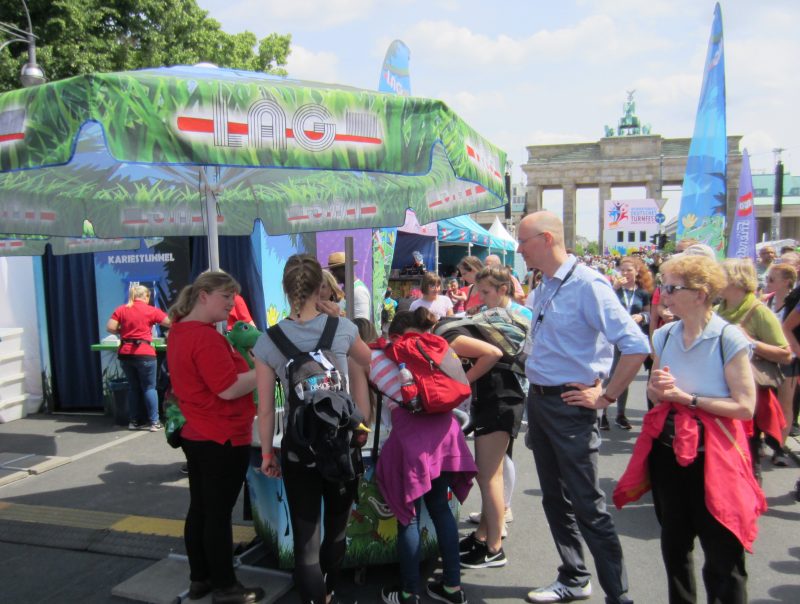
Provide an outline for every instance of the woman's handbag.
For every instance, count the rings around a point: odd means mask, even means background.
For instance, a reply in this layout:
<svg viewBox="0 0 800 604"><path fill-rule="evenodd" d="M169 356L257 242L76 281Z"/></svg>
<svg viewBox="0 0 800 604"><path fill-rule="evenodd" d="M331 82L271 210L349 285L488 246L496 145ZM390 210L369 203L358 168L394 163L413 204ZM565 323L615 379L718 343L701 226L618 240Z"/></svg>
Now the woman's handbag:
<svg viewBox="0 0 800 604"><path fill-rule="evenodd" d="M757 356L753 356L751 360L751 365L756 384L761 387L766 387L776 389L781 385L785 377L779 365L773 362L769 361Z"/></svg>
<svg viewBox="0 0 800 604"><path fill-rule="evenodd" d="M757 386L776 389L781 385L785 378L780 366L776 363L765 359L754 354L751 359L751 366L755 381ZM739 325L743 327L755 309L763 303L758 302L754 304L742 319Z"/></svg>

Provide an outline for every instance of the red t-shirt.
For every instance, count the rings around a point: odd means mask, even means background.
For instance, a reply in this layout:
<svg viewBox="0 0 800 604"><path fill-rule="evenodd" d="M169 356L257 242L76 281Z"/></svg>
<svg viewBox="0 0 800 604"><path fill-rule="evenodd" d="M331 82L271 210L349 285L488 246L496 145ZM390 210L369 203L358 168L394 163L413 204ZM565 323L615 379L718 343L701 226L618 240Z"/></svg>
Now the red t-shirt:
<svg viewBox="0 0 800 604"><path fill-rule="evenodd" d="M252 322L253 320L244 299L238 294L236 294L234 300L234 306L230 312L227 322L227 329L229 332L237 321L242 321L246 323Z"/></svg>
<svg viewBox="0 0 800 604"><path fill-rule="evenodd" d="M224 445L229 439L234 446L249 445L252 440L252 426L256 411L251 392L233 400L222 399L217 395L236 383L238 374L246 372L250 369L244 358L232 348L226 338L217 332L214 325L195 321L174 323L170 330L168 338L167 357L173 391L178 399L179 406L187 421L180 435L188 440L210 440Z"/></svg>
<svg viewBox="0 0 800 604"><path fill-rule="evenodd" d="M461 291L468 297L465 303L464 310L468 311L473 308L479 307L483 305L483 302L478 292L478 288L473 285L467 285L463 287L462 286Z"/></svg>
<svg viewBox="0 0 800 604"><path fill-rule="evenodd" d="M150 344L152 340L152 329L153 325L159 324L167 318L166 313L160 309L150 305L141 300L135 300L132 306L121 305L112 313L111 318L119 323L119 333L121 341L118 351L118 355L131 355L156 356L156 352ZM144 342L138 345L125 340L143 340Z"/></svg>

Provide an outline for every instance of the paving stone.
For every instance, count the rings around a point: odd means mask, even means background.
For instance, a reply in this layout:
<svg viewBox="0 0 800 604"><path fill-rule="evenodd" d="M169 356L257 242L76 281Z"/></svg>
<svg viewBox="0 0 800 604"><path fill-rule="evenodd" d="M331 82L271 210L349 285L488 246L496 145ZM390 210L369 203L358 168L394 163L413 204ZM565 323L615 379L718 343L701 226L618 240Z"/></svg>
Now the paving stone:
<svg viewBox="0 0 800 604"><path fill-rule="evenodd" d="M112 595L123 598L155 604L173 604L188 598L189 567L186 558L182 556L171 556L156 563L112 589ZM236 570L238 580L244 585L261 587L267 592L262 604L272 604L292 588L291 574L285 572L248 566L239 566ZM209 604L212 599L210 595L195 601L199 604Z"/></svg>
<svg viewBox="0 0 800 604"><path fill-rule="evenodd" d="M67 457L46 456L38 455L27 455L15 461L5 462L4 467L8 469L21 470L29 472L30 474L37 475L52 469L66 464L72 461Z"/></svg>

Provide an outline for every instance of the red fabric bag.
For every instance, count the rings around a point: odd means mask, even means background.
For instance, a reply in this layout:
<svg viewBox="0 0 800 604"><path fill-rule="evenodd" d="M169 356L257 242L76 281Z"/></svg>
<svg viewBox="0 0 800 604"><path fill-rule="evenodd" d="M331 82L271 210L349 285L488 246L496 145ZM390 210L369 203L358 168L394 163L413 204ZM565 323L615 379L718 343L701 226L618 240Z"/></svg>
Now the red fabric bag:
<svg viewBox="0 0 800 604"><path fill-rule="evenodd" d="M414 383L402 386L403 401L407 403L418 397L422 412L431 414L448 412L457 407L471 396L471 387L464 372L460 359L444 338L433 334L412 332L404 334L386 345L384 349L385 355L397 364L404 363L414 378Z"/></svg>

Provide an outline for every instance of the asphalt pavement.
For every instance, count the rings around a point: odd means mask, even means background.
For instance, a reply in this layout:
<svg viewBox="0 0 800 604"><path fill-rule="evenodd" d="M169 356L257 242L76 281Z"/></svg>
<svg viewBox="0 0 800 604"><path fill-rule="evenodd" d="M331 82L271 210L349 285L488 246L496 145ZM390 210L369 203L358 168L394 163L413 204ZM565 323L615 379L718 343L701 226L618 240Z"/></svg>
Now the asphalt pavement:
<svg viewBox="0 0 800 604"><path fill-rule="evenodd" d="M114 426L112 418L100 415L40 414L0 426L0 473L0 601L18 603L123 603L132 601L112 595L112 589L172 554L183 555L182 522L188 503L188 480L180 471L182 453L167 446L163 433L130 432L124 427ZM514 451L517 479L513 503L514 519L504 546L509 562L504 568L462 571L463 586L471 603L504 604L523 601L530 587L548 584L555 578L558 560L541 507L541 495L531 453L524 447L522 433ZM775 468L766 456L762 461L769 510L762 517L754 554L747 557L750 603L800 603L800 504L794 500L794 486L800 475L795 460L786 468ZM667 603L665 576L659 550L659 531L649 495L620 511L612 509L626 558L631 595L637 603ZM645 412L643 373L631 387L628 416L635 428L629 433L614 427L603 435L600 465L601 485L609 496L626 465ZM347 571L338 594L342 604L380 602L380 586L397 582L397 567L386 566ZM251 523L244 521L241 497L234 514L237 541L248 543L254 536ZM462 535L468 532L467 512L479 510L479 493L476 486L462 509ZM700 573L703 552L697 547L698 602L705 600ZM293 591L279 599L277 604L298 604L297 595ZM591 603L604 602L602 591L595 580ZM790 449L800 454L800 441L790 438ZM439 573L434 563L425 570ZM587 552L591 571L594 564Z"/></svg>

